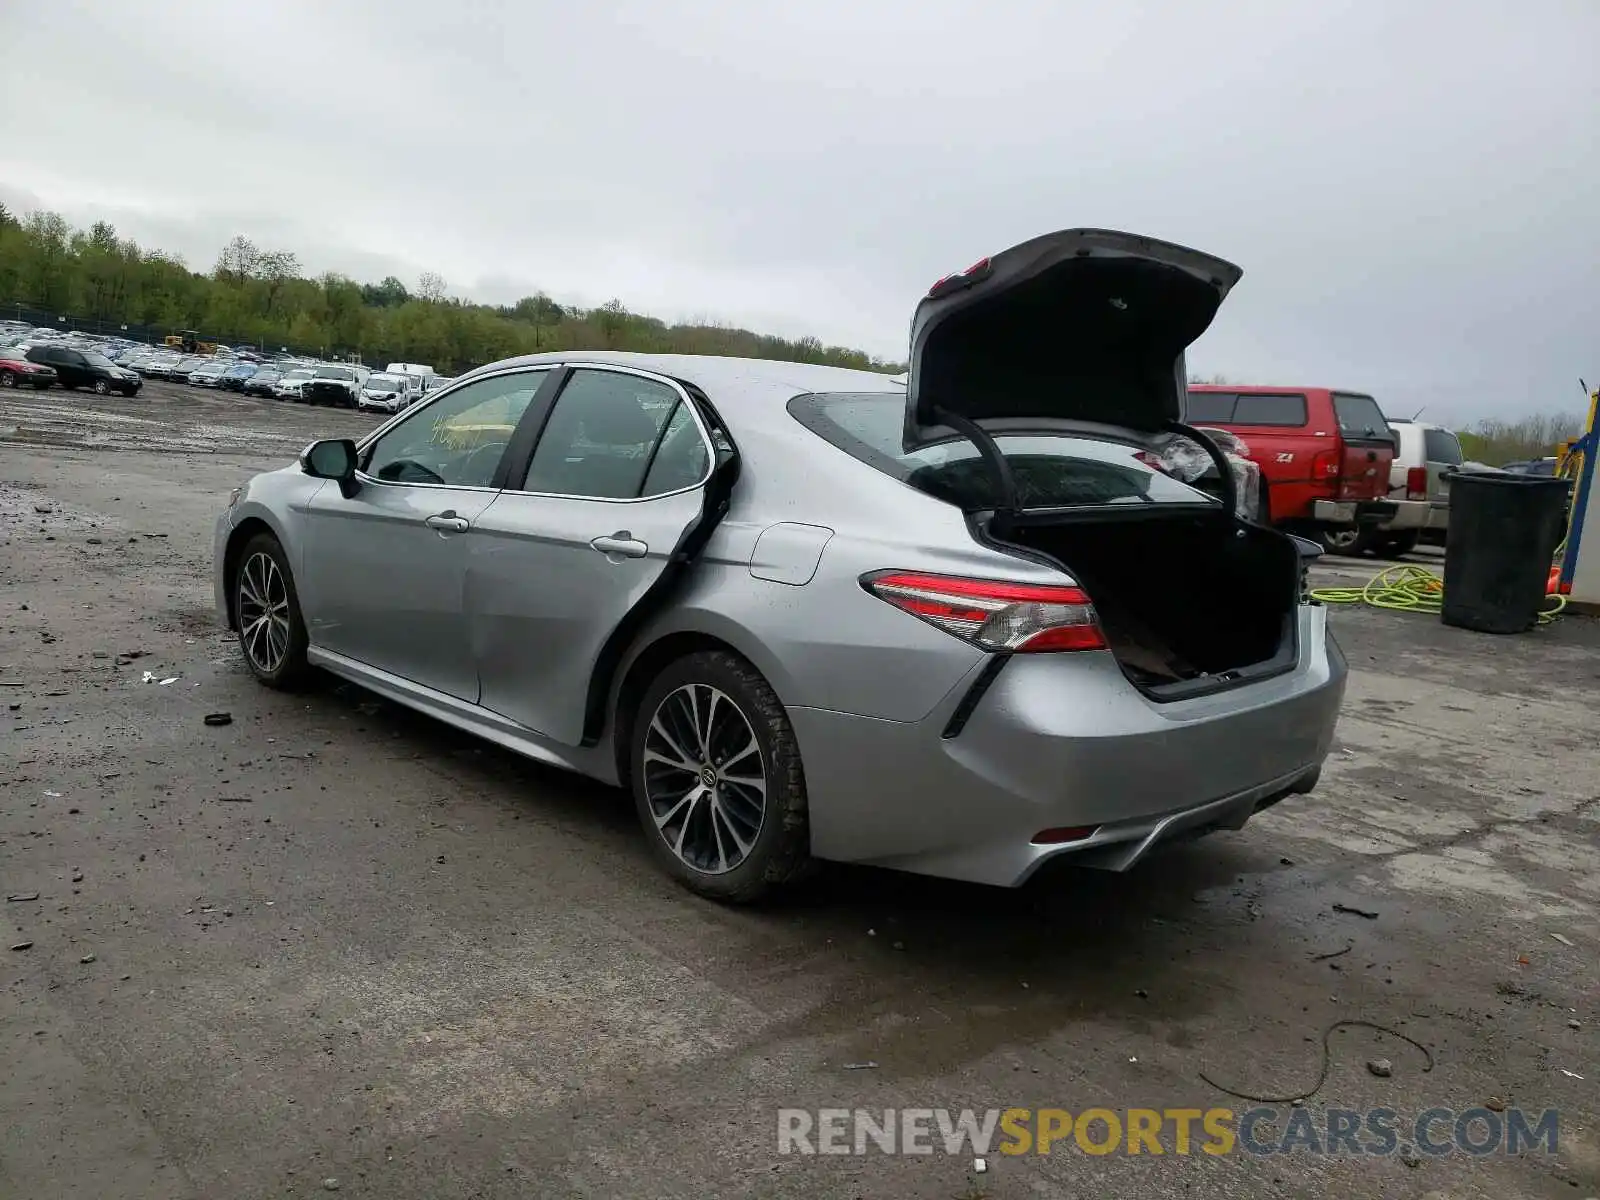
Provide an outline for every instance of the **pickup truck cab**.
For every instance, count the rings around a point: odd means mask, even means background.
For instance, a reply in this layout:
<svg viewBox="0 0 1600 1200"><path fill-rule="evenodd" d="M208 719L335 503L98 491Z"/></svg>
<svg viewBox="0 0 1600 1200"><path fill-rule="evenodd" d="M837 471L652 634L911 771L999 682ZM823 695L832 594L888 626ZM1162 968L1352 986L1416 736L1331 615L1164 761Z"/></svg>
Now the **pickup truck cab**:
<svg viewBox="0 0 1600 1200"><path fill-rule="evenodd" d="M1189 385L1185 418L1190 425L1217 426L1235 434L1247 445L1247 457L1260 467L1259 521L1303 532L1319 541L1327 551L1343 554L1362 553L1371 543L1372 531L1397 516L1399 506L1389 498L1391 466L1396 450L1396 437L1373 396L1325 388L1216 385Z"/></svg>

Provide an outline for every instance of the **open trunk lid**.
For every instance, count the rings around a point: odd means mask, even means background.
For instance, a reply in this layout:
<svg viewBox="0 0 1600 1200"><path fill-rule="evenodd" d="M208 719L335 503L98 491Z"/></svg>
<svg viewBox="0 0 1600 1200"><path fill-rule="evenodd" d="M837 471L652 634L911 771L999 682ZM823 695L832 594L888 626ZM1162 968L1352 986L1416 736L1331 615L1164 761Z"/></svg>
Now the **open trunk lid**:
<svg viewBox="0 0 1600 1200"><path fill-rule="evenodd" d="M907 451L941 441L969 422L989 428L1071 424L1112 425L1151 433L1180 420L1186 387L1184 351L1210 324L1224 297L1243 274L1239 267L1207 254L1136 234L1094 229L1074 229L1047 234L1009 248L935 284L917 308L912 324L904 438Z"/></svg>

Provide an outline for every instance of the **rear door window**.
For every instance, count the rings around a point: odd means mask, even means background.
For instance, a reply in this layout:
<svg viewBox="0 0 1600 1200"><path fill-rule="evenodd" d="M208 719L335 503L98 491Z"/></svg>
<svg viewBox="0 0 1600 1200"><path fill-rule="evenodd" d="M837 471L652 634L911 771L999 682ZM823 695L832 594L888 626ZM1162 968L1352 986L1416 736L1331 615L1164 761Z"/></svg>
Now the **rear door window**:
<svg viewBox="0 0 1600 1200"><path fill-rule="evenodd" d="M640 496L662 435L678 407L680 395L665 382L625 373L583 368L575 370L557 399L532 456L521 490L545 494L610 499L632 499Z"/></svg>
<svg viewBox="0 0 1600 1200"><path fill-rule="evenodd" d="M1389 427L1376 401L1370 396L1351 394L1334 394L1333 399L1334 408L1341 434L1349 437L1362 438L1385 437L1389 432Z"/></svg>
<svg viewBox="0 0 1600 1200"><path fill-rule="evenodd" d="M1231 423L1238 425L1299 427L1307 424L1308 418L1307 400L1303 394L1245 394L1239 394Z"/></svg>
<svg viewBox="0 0 1600 1200"><path fill-rule="evenodd" d="M988 468L970 439L954 438L907 453L902 446L906 399L899 393L846 393L799 396L790 402L789 411L806 428L857 459L917 489L965 509L993 508L1000 499ZM1029 509L1183 503L1214 504L1213 498L1142 462L1139 446L1058 434L998 435L995 440L1012 471L1021 507Z"/></svg>
<svg viewBox="0 0 1600 1200"><path fill-rule="evenodd" d="M1425 457L1428 462L1442 463L1448 465L1459 465L1465 460L1459 441L1452 431L1440 429L1426 429L1424 433Z"/></svg>

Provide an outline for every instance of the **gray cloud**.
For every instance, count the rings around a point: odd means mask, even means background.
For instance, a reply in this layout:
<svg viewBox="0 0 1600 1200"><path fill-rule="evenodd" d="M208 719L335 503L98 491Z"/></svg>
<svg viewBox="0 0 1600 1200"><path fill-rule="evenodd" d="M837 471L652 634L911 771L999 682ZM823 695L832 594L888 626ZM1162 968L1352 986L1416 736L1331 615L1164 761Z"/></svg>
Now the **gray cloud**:
<svg viewBox="0 0 1600 1200"><path fill-rule="evenodd" d="M1575 376L1600 377L1600 162L1593 151L1600 107L1590 56L1600 41L1600 9L1587 0L1284 4L1268 2L1083 4L1024 0L821 0L783 7L708 0L614 0L584 4L364 0L102 3L9 9L0 21L13 67L0 82L3 111L25 114L0 142L0 177L9 203L24 193L81 221L104 215L126 232L206 265L234 231L298 251L307 266L371 277L438 269L460 293L502 301L536 288L580 304L613 298L666 317L706 316L900 355L914 299L938 275L1041 230L1083 224L1130 228L1209 249L1243 264L1246 279L1191 357L1194 367L1243 379L1369 387L1392 409L1458 417L1579 406Z"/></svg>

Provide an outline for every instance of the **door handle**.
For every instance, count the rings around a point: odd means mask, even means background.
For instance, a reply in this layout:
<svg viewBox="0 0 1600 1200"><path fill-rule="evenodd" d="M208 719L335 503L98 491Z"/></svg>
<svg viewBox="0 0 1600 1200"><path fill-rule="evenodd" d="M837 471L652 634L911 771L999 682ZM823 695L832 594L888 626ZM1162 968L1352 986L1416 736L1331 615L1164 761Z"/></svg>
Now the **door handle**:
<svg viewBox="0 0 1600 1200"><path fill-rule="evenodd" d="M466 518L459 517L452 509L445 512L429 516L425 520L426 525L442 533L457 533L469 531L470 523Z"/></svg>
<svg viewBox="0 0 1600 1200"><path fill-rule="evenodd" d="M604 554L628 558L642 558L649 552L647 544L632 537L630 531L622 530L608 536L595 537L590 543L592 548Z"/></svg>

